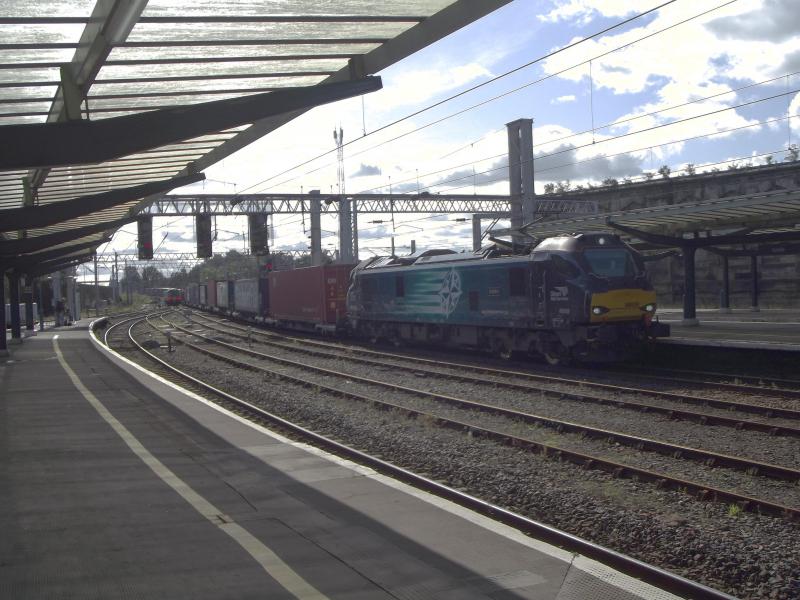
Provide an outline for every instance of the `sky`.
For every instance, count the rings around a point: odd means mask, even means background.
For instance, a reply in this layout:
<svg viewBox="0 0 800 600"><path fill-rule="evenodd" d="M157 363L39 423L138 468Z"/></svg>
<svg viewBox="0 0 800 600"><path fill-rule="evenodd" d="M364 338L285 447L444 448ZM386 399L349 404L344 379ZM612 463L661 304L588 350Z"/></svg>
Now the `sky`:
<svg viewBox="0 0 800 600"><path fill-rule="evenodd" d="M562 182L574 187L600 184L605 178L640 180L666 164L678 176L690 163L699 171L736 164L762 164L769 155L776 163L785 159L788 145L800 143L800 32L796 0L677 0L619 27L613 27L666 1L590 0L515 0L504 7L381 72L384 89L364 96L318 107L206 170L207 181L178 190L174 193L232 193L337 191L337 168L333 129L343 128L346 192L508 194L506 123L522 118L533 118L535 192L544 194L546 185ZM391 226L388 215L359 215L361 258L388 253L394 235L398 255L407 252L413 238L417 248L448 247L459 250L471 247L471 224L461 215L400 215ZM195 252L192 218L155 218L154 245L162 252ZM273 250L305 250L309 242L299 215L275 215ZM217 217L215 252L244 248L244 217ZM135 225L121 229L101 252L135 250ZM335 220L323 217L323 247L332 250L338 246ZM325 156L301 167L296 166L326 152Z"/></svg>

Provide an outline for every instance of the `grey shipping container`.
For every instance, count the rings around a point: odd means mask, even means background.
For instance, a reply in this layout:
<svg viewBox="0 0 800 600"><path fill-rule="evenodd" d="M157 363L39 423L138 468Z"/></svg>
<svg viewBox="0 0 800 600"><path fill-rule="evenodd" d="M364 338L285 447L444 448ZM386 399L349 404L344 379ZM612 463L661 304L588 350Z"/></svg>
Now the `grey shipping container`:
<svg viewBox="0 0 800 600"><path fill-rule="evenodd" d="M186 296L185 300L188 305L195 306L199 304L199 292L200 286L196 283L188 283L186 290Z"/></svg>
<svg viewBox="0 0 800 600"><path fill-rule="evenodd" d="M261 314L261 306L259 294L259 280L255 279L243 279L234 282L235 291L234 292L234 310L242 314L253 315Z"/></svg>
<svg viewBox="0 0 800 600"><path fill-rule="evenodd" d="M229 290L227 281L220 281L216 283L216 306L219 308L227 309L228 307Z"/></svg>
<svg viewBox="0 0 800 600"><path fill-rule="evenodd" d="M202 306L207 306L207 284L201 284L198 289L199 295L198 304Z"/></svg>

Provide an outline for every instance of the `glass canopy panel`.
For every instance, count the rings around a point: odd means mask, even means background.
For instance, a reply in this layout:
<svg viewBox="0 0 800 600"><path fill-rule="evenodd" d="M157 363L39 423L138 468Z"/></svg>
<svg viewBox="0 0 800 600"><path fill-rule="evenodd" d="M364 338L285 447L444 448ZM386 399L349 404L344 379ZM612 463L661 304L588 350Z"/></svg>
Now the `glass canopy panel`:
<svg viewBox="0 0 800 600"><path fill-rule="evenodd" d="M189 60L206 58L229 57L256 58L266 56L309 55L352 55L365 54L378 47L379 43L366 42L362 43L326 43L315 44L311 43L301 44L254 44L182 46L132 47L118 47L113 49L109 56L110 61L135 61L179 58ZM298 68L309 70L301 64Z"/></svg>
<svg viewBox="0 0 800 600"><path fill-rule="evenodd" d="M0 119L0 125L26 124L41 123L45 122L46 118L45 116L16 116L10 117L2 116Z"/></svg>
<svg viewBox="0 0 800 600"><path fill-rule="evenodd" d="M296 77L276 76L257 76L252 73L247 73L240 76L225 77L217 79L197 79L170 81L156 81L138 80L128 83L105 83L95 84L92 88L90 97L97 96L129 95L134 96L147 93L157 93L208 92L231 89L246 91L268 88L297 87L313 85L322 80L325 76L300 76Z"/></svg>
<svg viewBox="0 0 800 600"><path fill-rule="evenodd" d="M56 86L45 87L16 87L0 88L0 101L7 102L13 100L17 101L40 100L50 102L56 90Z"/></svg>
<svg viewBox="0 0 800 600"><path fill-rule="evenodd" d="M73 48L48 48L26 49L6 49L0 48L0 64L35 63L67 63L71 61L75 51Z"/></svg>
<svg viewBox="0 0 800 600"><path fill-rule="evenodd" d="M263 22L246 22L224 23L215 22L197 23L143 23L139 22L128 37L127 42L199 41L273 39L278 39L287 41L322 38L329 39L376 38L393 38L414 25L414 22L337 22L311 23L291 22L287 23Z"/></svg>
<svg viewBox="0 0 800 600"><path fill-rule="evenodd" d="M84 24L0 24L0 40L13 40L14 44L19 44L78 43L84 28Z"/></svg>
<svg viewBox="0 0 800 600"><path fill-rule="evenodd" d="M97 78L104 81L111 79L134 79L185 76L197 76L199 67L197 63L190 62L175 64L157 64L107 65L102 68ZM296 72L298 63L290 60L277 60L275 61L257 61L217 62L203 63L202 70L203 76L228 75L234 76L238 74L281 72ZM347 64L346 59L315 59L302 61L305 70L324 71L338 70Z"/></svg>
<svg viewBox="0 0 800 600"><path fill-rule="evenodd" d="M0 104L0 118L3 118L4 116L18 113L37 113L42 112L46 114L49 109L51 103L47 100L40 102L10 103L4 103Z"/></svg>
<svg viewBox="0 0 800 600"><path fill-rule="evenodd" d="M0 69L0 83L13 83L26 84L40 82L51 82L60 83L60 78L59 69L55 67L43 68L28 68Z"/></svg>
<svg viewBox="0 0 800 600"><path fill-rule="evenodd" d="M0 5L0 17L13 18L51 18L56 17L89 18L94 8L96 0L39 0L35 1L29 0L1 0Z"/></svg>
<svg viewBox="0 0 800 600"><path fill-rule="evenodd" d="M405 0L401 2L393 0L288 0L273 3L269 13L279 15L352 15L369 16L373 15L404 16L428 16L453 3L456 0ZM150 0L142 17L201 16L212 15L225 16L256 16L265 15L264 2L231 2L227 0L200 0L187 4L180 0Z"/></svg>

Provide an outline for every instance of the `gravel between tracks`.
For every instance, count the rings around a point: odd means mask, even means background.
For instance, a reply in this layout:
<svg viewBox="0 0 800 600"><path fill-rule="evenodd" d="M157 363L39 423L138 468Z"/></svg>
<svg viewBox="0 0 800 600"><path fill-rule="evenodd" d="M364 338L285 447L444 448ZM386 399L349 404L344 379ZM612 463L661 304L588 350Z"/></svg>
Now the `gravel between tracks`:
<svg viewBox="0 0 800 600"><path fill-rule="evenodd" d="M787 599L800 597L800 525L785 520L732 511L724 505L700 502L676 492L657 490L653 486L615 479L600 473L435 427L422 421L409 420L377 409L275 380L265 387L263 376L237 369L181 346L174 354L162 354L180 368L253 402L276 414L405 467L420 472L535 519L747 599Z"/></svg>

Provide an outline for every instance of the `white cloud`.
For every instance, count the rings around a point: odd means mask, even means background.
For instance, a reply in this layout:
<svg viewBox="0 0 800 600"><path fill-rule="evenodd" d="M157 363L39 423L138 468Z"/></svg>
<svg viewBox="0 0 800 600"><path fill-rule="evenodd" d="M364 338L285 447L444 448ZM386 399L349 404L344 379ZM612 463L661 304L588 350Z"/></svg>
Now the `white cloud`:
<svg viewBox="0 0 800 600"><path fill-rule="evenodd" d="M557 104L575 102L576 100L576 96L572 94L568 95L565 95L557 97L551 100L551 104Z"/></svg>
<svg viewBox="0 0 800 600"><path fill-rule="evenodd" d="M582 25L590 22L595 16L614 17L622 17L639 11L641 7L627 0L603 0L599 2L591 0L555 0L555 7L548 13L539 17L542 22L551 22L567 21L576 22Z"/></svg>
<svg viewBox="0 0 800 600"><path fill-rule="evenodd" d="M491 72L480 63L473 62L464 65L454 64L440 64L431 68L406 71L402 71L396 74L390 74L384 77L384 89L381 95L380 110L387 111L403 106L420 105L441 93L449 91L482 78L491 76Z"/></svg>

